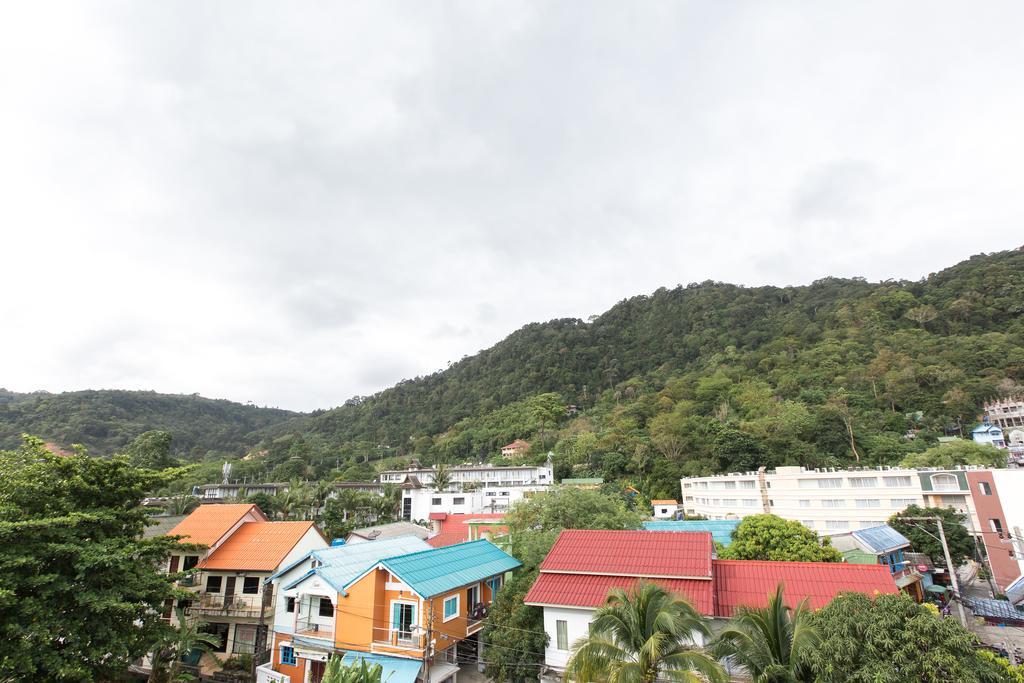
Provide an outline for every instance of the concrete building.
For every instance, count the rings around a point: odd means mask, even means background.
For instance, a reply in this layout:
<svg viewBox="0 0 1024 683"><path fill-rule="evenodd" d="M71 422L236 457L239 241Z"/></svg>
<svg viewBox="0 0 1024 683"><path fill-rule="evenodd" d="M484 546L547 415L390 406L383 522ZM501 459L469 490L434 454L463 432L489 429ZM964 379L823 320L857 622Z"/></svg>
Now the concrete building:
<svg viewBox="0 0 1024 683"><path fill-rule="evenodd" d="M501 448L501 455L504 457L515 457L527 454L531 445L526 441L522 439L517 439Z"/></svg>
<svg viewBox="0 0 1024 683"><path fill-rule="evenodd" d="M651 501L653 512L653 518L659 520L670 520L674 518L678 510L678 502L673 499L656 499Z"/></svg>
<svg viewBox="0 0 1024 683"><path fill-rule="evenodd" d="M523 486L489 487L477 490L459 491L438 491L421 485L407 484L402 486L402 518L411 521L428 521L434 514L456 514L501 513L506 512L517 501L541 491L547 490L548 486Z"/></svg>
<svg viewBox="0 0 1024 683"><path fill-rule="evenodd" d="M851 470L809 469L793 466L780 467L775 470L686 478L681 481L684 512L689 515L701 515L711 519L737 519L750 515L767 513L798 521L822 535L830 535L885 523L890 516L910 505L924 503L916 471L896 468Z"/></svg>
<svg viewBox="0 0 1024 683"><path fill-rule="evenodd" d="M974 428L971 433L972 439L977 443L985 445L990 445L1001 449L1006 447L1006 442L1002 428L996 425L989 423L984 423Z"/></svg>
<svg viewBox="0 0 1024 683"><path fill-rule="evenodd" d="M483 464L479 465L461 465L448 468L451 485L464 487L468 485L487 487L497 487L549 485L553 483L553 467L550 461L542 465L496 466ZM378 479L379 483L402 485L414 479L421 485L428 486L433 485L436 468L411 467L403 470L387 470L380 473Z"/></svg>
<svg viewBox="0 0 1024 683"><path fill-rule="evenodd" d="M1006 432L1015 427L1024 427L1024 396L1013 396L994 400L984 404L984 418L987 423L1000 427Z"/></svg>

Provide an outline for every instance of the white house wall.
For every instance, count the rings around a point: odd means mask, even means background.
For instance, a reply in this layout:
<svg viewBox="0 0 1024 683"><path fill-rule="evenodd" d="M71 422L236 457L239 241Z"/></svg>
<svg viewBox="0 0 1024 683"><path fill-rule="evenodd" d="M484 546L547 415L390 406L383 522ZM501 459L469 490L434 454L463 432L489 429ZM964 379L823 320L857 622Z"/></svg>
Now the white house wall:
<svg viewBox="0 0 1024 683"><path fill-rule="evenodd" d="M1024 469L1001 469L992 471L993 479L999 499L1005 518L1006 531L1010 534L1017 557L1018 566L1024 574Z"/></svg>

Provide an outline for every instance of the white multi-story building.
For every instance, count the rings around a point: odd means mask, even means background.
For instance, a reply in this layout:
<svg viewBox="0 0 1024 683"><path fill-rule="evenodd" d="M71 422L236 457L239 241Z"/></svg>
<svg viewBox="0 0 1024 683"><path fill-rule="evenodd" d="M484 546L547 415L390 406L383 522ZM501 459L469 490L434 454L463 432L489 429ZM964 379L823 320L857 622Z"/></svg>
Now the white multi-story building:
<svg viewBox="0 0 1024 683"><path fill-rule="evenodd" d="M995 425L1008 432L1015 427L1024 427L1024 396L1015 396L998 399L984 404L984 414L988 423Z"/></svg>
<svg viewBox="0 0 1024 683"><path fill-rule="evenodd" d="M537 492L547 490L547 486L519 486L497 487L466 491L438 491L431 488L421 487L402 488L402 518L406 520L428 520L432 513L463 514L494 513L506 512L513 503Z"/></svg>
<svg viewBox="0 0 1024 683"><path fill-rule="evenodd" d="M469 485L488 487L545 486L553 484L553 467L550 458L545 464L536 466L524 465L519 466L461 465L448 468L449 479L452 485L464 486ZM403 470L387 470L380 473L378 479L380 483L400 485L413 482L428 486L433 484L436 468L411 467Z"/></svg>
<svg viewBox="0 0 1024 683"><path fill-rule="evenodd" d="M682 506L686 514L704 516L710 519L735 519L750 515L767 513L798 521L823 536L882 524L893 514L912 504L921 505L925 503L917 471L894 468L844 470L824 469L808 469L796 466L788 466L769 471L738 473L681 479Z"/></svg>

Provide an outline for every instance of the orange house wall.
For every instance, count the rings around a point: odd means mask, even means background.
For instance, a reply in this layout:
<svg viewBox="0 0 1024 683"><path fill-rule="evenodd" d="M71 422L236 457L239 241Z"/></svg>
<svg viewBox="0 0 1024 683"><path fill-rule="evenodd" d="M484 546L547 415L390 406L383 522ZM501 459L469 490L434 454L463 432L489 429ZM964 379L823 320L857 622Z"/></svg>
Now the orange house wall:
<svg viewBox="0 0 1024 683"><path fill-rule="evenodd" d="M292 640L291 634L280 634L274 633L274 646L272 654L272 668L276 671L288 675L291 681L300 682L305 680L305 664L306 660L299 658L296 659L297 663L295 666L282 664L280 660L281 654L281 644Z"/></svg>

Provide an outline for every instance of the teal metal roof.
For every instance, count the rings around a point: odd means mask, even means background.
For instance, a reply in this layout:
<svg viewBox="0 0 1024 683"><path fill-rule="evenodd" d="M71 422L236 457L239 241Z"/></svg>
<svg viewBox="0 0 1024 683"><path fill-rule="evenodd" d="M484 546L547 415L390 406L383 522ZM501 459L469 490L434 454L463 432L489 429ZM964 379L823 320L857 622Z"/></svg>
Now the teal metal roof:
<svg viewBox="0 0 1024 683"><path fill-rule="evenodd" d="M643 530L654 531L707 532L711 533L714 541L724 546L728 546L732 541L732 535L741 520L656 520L643 522Z"/></svg>
<svg viewBox="0 0 1024 683"><path fill-rule="evenodd" d="M329 584L340 592L344 592L344 588L348 583L385 558L430 549L429 545L423 540L415 536L404 536L392 538L330 547L313 551L299 562L312 557L322 564L284 587L284 591L290 589L313 574L320 576Z"/></svg>
<svg viewBox="0 0 1024 683"><path fill-rule="evenodd" d="M413 589L416 593L425 598L432 597L452 590L511 570L521 566L520 562L487 540L477 540L384 559L380 563Z"/></svg>

